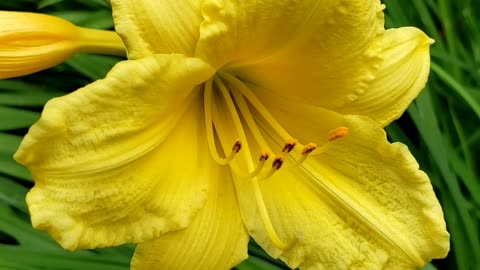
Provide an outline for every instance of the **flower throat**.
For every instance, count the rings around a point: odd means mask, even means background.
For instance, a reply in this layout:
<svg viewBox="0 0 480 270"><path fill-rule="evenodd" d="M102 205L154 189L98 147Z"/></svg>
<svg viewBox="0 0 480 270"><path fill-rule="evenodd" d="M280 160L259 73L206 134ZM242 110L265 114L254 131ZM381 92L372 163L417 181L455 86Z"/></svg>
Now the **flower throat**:
<svg viewBox="0 0 480 270"><path fill-rule="evenodd" d="M261 180L268 179L276 171L282 168L288 155L292 160L292 166L300 166L311 153L324 151L328 144L319 148L315 143L302 144L287 132L275 119L250 89L242 81L227 73L221 73L206 81L204 91L204 102L206 129L209 149L212 157L219 165L228 165L240 151L244 150L249 152L253 142L260 150L256 158L251 158L248 163L251 170L248 174L239 174L245 178L252 179L257 177ZM222 127L219 120L214 116L215 111L213 107L218 105L214 96L215 90L217 93L216 97L221 97L227 109L218 113L228 113L236 138L231 143L231 149L218 144L218 129ZM340 127L329 132L328 138L330 142L348 135L348 128ZM280 149L274 159L270 159L274 148ZM264 134L268 135L273 143L267 143ZM246 134L246 127L251 135L249 141ZM283 145L276 143L278 139L283 141ZM270 167L266 166L269 160Z"/></svg>
<svg viewBox="0 0 480 270"><path fill-rule="evenodd" d="M206 130L209 150L213 159L220 165L230 165L236 176L251 181L253 191L260 216L267 234L272 243L281 250L289 250L296 242L296 238L288 243L283 242L279 237L274 228L269 216L260 187L259 181L268 179L277 171L284 167L298 167L305 161L312 152L320 153L326 150L328 143L320 147L313 143L302 144L292 136L280 125L247 85L236 77L224 72L220 72L206 82L204 88L204 103ZM348 128L340 127L329 132L327 140L330 142L348 135ZM232 165L234 159L240 151L245 151L245 169L239 169ZM227 128L234 137L227 143L222 141L221 128ZM221 118L220 114L228 116L228 122ZM272 158L273 149L277 149L276 157ZM256 155L250 152L254 149L258 149ZM221 103L225 109L218 110Z"/></svg>

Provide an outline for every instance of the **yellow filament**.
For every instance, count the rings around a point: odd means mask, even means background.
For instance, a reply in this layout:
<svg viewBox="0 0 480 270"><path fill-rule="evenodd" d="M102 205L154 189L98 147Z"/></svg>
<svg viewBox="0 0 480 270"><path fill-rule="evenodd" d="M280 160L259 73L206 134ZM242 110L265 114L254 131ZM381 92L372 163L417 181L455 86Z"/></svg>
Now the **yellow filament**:
<svg viewBox="0 0 480 270"><path fill-rule="evenodd" d="M313 151L315 151L315 154L320 154L325 152L331 144L334 141L342 138L348 135L350 130L346 127L340 127L332 130L328 133L327 137L328 143L325 144L319 148L314 144L312 143L305 145L303 149L301 154L302 154L301 158L297 160L293 166L296 167L300 166Z"/></svg>
<svg viewBox="0 0 480 270"><path fill-rule="evenodd" d="M225 85L220 79L216 78L214 80L218 87L226 103L227 107L232 119L234 127L237 133L242 139L246 138L240 118L237 112L237 110L230 94Z"/></svg>
<svg viewBox="0 0 480 270"><path fill-rule="evenodd" d="M246 97L247 99L260 114L269 124L275 131L278 134L286 141L291 141L293 137L281 126L264 106L258 99L244 83L235 77L227 73L221 73L220 75L233 86L240 91L242 95Z"/></svg>
<svg viewBox="0 0 480 270"><path fill-rule="evenodd" d="M255 121L246 102L244 97L239 93L236 91L232 91L232 94L241 113L254 138L255 138L260 148L265 149L261 151L266 151L271 152L271 150L265 140L263 136L259 130Z"/></svg>
<svg viewBox="0 0 480 270"><path fill-rule="evenodd" d="M244 176L239 176L246 179L252 179L258 175L262 170L263 169L265 164L268 159L268 155L266 155L262 154L259 160L259 162L256 168L251 172Z"/></svg>
<svg viewBox="0 0 480 270"><path fill-rule="evenodd" d="M230 153L226 158L222 158L218 152L216 145L215 140L213 129L212 110L211 112L212 105L212 101L213 89L212 80L214 79L210 79L205 83L204 96L204 101L205 121L206 125L207 141L210 152L212 157L217 163L221 165L225 165L229 163L240 149L241 148L241 144L239 140L235 142Z"/></svg>
<svg viewBox="0 0 480 270"><path fill-rule="evenodd" d="M317 146L315 144L311 143L307 144L307 146L306 144L302 150L301 157L297 160L293 166L293 167L297 167L301 165L312 152L317 150ZM325 146L321 148L321 149L325 147Z"/></svg>
<svg viewBox="0 0 480 270"><path fill-rule="evenodd" d="M259 184L258 179L252 179L252 185L254 190L257 207L259 211L264 227L266 231L267 235L274 246L281 250L285 251L290 249L294 246L297 241L296 237L292 242L288 243L283 242L279 237L274 228L268 213Z"/></svg>
<svg viewBox="0 0 480 270"><path fill-rule="evenodd" d="M272 167L267 171L267 172L260 177L259 178L260 181L263 181L268 179L278 170Z"/></svg>
<svg viewBox="0 0 480 270"><path fill-rule="evenodd" d="M242 146L240 141L238 139L234 144L231 151L229 155L225 158L224 159L225 164L222 165L224 165L230 163L231 161L240 150Z"/></svg>
<svg viewBox="0 0 480 270"><path fill-rule="evenodd" d="M282 167L285 160L285 156L283 152L275 158L272 163L272 165L268 171L258 179L262 181L265 180L269 178L277 171Z"/></svg>

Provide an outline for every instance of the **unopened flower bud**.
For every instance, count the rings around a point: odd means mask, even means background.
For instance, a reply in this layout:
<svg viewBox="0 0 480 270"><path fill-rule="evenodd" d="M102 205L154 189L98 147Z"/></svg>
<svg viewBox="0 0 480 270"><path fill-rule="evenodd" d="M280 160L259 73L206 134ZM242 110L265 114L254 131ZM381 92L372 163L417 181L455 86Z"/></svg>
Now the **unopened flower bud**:
<svg viewBox="0 0 480 270"><path fill-rule="evenodd" d="M119 36L114 31L97 30L78 27L69 22L57 17L43 14L16 12L0 11L0 79L15 77L30 74L36 72L58 65L77 53L89 53L117 55L121 56L125 55L125 48Z"/></svg>

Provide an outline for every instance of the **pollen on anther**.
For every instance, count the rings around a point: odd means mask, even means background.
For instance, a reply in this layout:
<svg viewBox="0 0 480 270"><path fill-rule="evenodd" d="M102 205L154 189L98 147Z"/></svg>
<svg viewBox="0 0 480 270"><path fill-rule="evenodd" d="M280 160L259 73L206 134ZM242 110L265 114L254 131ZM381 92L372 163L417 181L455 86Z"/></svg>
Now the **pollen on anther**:
<svg viewBox="0 0 480 270"><path fill-rule="evenodd" d="M349 133L349 129L346 127L340 127L333 130L328 133L328 141L330 141L330 142L344 137L348 135Z"/></svg>
<svg viewBox="0 0 480 270"><path fill-rule="evenodd" d="M267 161L270 155L268 151L264 150L263 152L262 150L259 160L260 162Z"/></svg>
<svg viewBox="0 0 480 270"><path fill-rule="evenodd" d="M313 143L310 143L306 145L305 146L302 150L301 154L303 155L307 155L311 153L312 152L317 149L317 145Z"/></svg>
<svg viewBox="0 0 480 270"><path fill-rule="evenodd" d="M272 168L276 169L274 170L279 170L282 166L284 162L284 158L280 156L280 157L275 158L275 159L272 164Z"/></svg>
<svg viewBox="0 0 480 270"><path fill-rule="evenodd" d="M238 153L241 150L242 146L241 142L238 140L237 140L234 145L232 149L232 152Z"/></svg>
<svg viewBox="0 0 480 270"><path fill-rule="evenodd" d="M290 139L292 140L288 140L285 144L282 150L282 152L287 153L291 152L295 147L297 143L298 142L294 139Z"/></svg>

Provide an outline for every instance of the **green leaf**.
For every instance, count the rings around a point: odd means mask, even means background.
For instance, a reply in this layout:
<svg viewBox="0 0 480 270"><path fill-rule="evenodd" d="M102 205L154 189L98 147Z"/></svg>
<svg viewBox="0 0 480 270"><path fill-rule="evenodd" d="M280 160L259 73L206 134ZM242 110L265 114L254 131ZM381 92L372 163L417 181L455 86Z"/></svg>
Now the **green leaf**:
<svg viewBox="0 0 480 270"><path fill-rule="evenodd" d="M25 196L29 189L12 180L6 177L0 176L0 202L4 201L3 202L16 208L25 213L28 213L27 207L25 201Z"/></svg>
<svg viewBox="0 0 480 270"><path fill-rule="evenodd" d="M64 1L65 0L44 0L40 1L37 5L38 9L40 9L57 4Z"/></svg>
<svg viewBox="0 0 480 270"><path fill-rule="evenodd" d="M87 269L110 270L129 270L129 264L127 263L106 258L102 256L97 256L92 252L88 255L84 252L77 252L73 253L59 252L55 253L37 249L22 248L17 246L12 246L0 245L0 266L2 266L2 262L9 262L3 265L17 265L24 268L20 269L46 269L45 266L48 266L48 270L83 270ZM12 262L17 262L17 264L13 264Z"/></svg>
<svg viewBox="0 0 480 270"><path fill-rule="evenodd" d="M437 270L437 268L433 265L429 263L430 264L426 264L423 268L420 269L423 270Z"/></svg>
<svg viewBox="0 0 480 270"><path fill-rule="evenodd" d="M87 6L94 8L104 7L110 9L110 5L108 1L104 0L77 0L77 2L81 3Z"/></svg>
<svg viewBox="0 0 480 270"><path fill-rule="evenodd" d="M47 89L44 87L31 83L24 82L19 80L0 80L0 105L5 105L21 107L40 107L44 105L47 101L55 97L60 96L66 93L59 91L55 89Z"/></svg>
<svg viewBox="0 0 480 270"><path fill-rule="evenodd" d="M65 63L70 66L80 73L92 80L96 80L104 78L109 71L120 59L116 57L96 55L81 54L73 57Z"/></svg>
<svg viewBox="0 0 480 270"><path fill-rule="evenodd" d="M20 136L13 135L4 133L0 133L0 154L13 155L13 154L19 146L22 139Z"/></svg>
<svg viewBox="0 0 480 270"><path fill-rule="evenodd" d="M12 155L0 154L0 173L17 178L20 180L29 181L31 181L31 177L30 173L26 168L19 164L14 160Z"/></svg>
<svg viewBox="0 0 480 270"><path fill-rule="evenodd" d="M0 131L12 130L16 129L27 128L29 127L39 119L40 115L39 113L29 111L20 109L3 106L0 106Z"/></svg>
<svg viewBox="0 0 480 270"><path fill-rule="evenodd" d="M52 12L51 15L57 16L69 21L78 26L89 28L100 29L113 29L113 20L111 16L111 10L100 10L96 11L86 10L71 10L69 11L64 11Z"/></svg>
<svg viewBox="0 0 480 270"><path fill-rule="evenodd" d="M478 118L477 117L477 122L480 118L480 102L474 99L469 91L459 83L459 82L440 66L432 62L432 70L447 84L461 97L463 98L465 102L469 105Z"/></svg>
<svg viewBox="0 0 480 270"><path fill-rule="evenodd" d="M255 256L250 255L248 259L241 264L236 267L235 269L240 270L260 270L258 269L267 270L281 270L286 269L259 258Z"/></svg>

